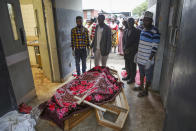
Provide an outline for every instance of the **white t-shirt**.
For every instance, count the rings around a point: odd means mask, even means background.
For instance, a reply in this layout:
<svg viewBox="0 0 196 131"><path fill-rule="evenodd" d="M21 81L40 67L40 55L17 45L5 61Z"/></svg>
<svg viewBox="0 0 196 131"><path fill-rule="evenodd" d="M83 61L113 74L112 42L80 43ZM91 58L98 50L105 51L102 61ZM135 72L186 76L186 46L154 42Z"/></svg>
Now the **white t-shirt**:
<svg viewBox="0 0 196 131"><path fill-rule="evenodd" d="M104 29L99 26L97 32L97 49L100 49L100 44L102 36L103 30Z"/></svg>

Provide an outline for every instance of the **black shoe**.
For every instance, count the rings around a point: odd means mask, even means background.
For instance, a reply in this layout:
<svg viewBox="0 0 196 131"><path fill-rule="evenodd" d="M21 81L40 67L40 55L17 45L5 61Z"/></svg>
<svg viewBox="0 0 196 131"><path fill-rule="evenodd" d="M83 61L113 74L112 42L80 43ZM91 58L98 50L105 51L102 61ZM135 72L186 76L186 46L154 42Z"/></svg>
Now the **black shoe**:
<svg viewBox="0 0 196 131"><path fill-rule="evenodd" d="M121 79L124 81L130 80L129 79L129 77L126 77Z"/></svg>
<svg viewBox="0 0 196 131"><path fill-rule="evenodd" d="M129 81L128 79L127 84L131 84L135 82L136 81L130 80Z"/></svg>
<svg viewBox="0 0 196 131"><path fill-rule="evenodd" d="M148 91L145 90L141 92L138 94L138 97L143 97L148 96Z"/></svg>

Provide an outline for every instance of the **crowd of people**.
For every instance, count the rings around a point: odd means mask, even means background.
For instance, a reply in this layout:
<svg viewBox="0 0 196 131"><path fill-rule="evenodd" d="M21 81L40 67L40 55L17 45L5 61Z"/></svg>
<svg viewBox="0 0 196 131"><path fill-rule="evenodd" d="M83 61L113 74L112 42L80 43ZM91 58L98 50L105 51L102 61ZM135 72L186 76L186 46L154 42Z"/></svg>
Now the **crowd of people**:
<svg viewBox="0 0 196 131"><path fill-rule="evenodd" d="M114 51L113 52L118 54L120 55L124 55L123 48L123 44L122 40L124 32L124 31L126 27L127 18L122 16L121 15L118 20L117 18L119 18L115 15L111 18L105 18L105 24L107 25L111 28L112 38L112 47ZM87 20L85 22L84 27L88 29L89 39L89 41L91 44L95 35L95 31L97 23L97 19L95 18L91 18L93 19ZM134 27L135 27L140 30L144 29L143 28L143 23L142 19L136 19L138 20L134 20ZM93 56L92 57L93 59Z"/></svg>
<svg viewBox="0 0 196 131"><path fill-rule="evenodd" d="M132 18L122 18L118 21L116 16L110 19L105 19L105 15L99 15L97 19L92 19L88 21L85 27L83 25L83 20L81 16L76 17L76 22L77 26L71 30L71 39L73 54L75 56L77 75L80 75L80 60L82 60L82 73L86 72L86 59L88 54L92 49L92 57L94 57L95 66L99 66L101 61L101 66L107 66L107 59L113 48L115 54L118 46L118 54L124 55L125 63L125 68L127 72L127 77L123 78L124 81L127 81L128 84L135 82L136 70L136 66L138 65L140 73L140 81L141 83L139 87L134 87L134 91L140 91L137 97L143 97L148 95L148 89L151 85L153 74L154 65L154 61L160 39L160 35L158 30L153 24L153 13L146 11L142 20L135 20ZM144 82L144 77L146 77L146 85Z"/></svg>

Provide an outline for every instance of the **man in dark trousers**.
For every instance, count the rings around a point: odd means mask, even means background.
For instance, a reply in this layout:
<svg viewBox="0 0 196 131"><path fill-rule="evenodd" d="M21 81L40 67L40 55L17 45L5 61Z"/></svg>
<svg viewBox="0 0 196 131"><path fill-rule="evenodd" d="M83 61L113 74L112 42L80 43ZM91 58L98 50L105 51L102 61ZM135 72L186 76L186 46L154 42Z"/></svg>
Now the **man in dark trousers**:
<svg viewBox="0 0 196 131"><path fill-rule="evenodd" d="M81 16L77 16L76 19L77 26L71 30L71 43L73 56L75 56L76 66L77 74L79 77L80 73L80 60L82 60L82 71L83 73L86 72L86 63L87 53L87 49L89 46L89 40L88 31L84 26L83 28L82 22L83 24L83 20Z"/></svg>
<svg viewBox="0 0 196 131"><path fill-rule="evenodd" d="M138 97L143 97L148 96L148 90L151 85L153 77L154 65L155 58L160 40L160 34L158 29L152 24L153 22L153 13L148 11L147 10L144 14L144 17L143 22L144 28L141 32L139 44L138 48L137 59L137 63L139 68L140 74L140 85L138 88L134 88L135 91L141 91L138 95ZM146 85L144 82L144 77L146 77Z"/></svg>
<svg viewBox="0 0 196 131"><path fill-rule="evenodd" d="M136 64L134 62L134 58L136 53L137 53L139 41L140 35L140 31L134 27L134 22L136 21L132 18L129 18L128 21L128 28L125 33L123 39L123 48L124 52L125 66L127 73L127 77L122 79L124 80L128 80L127 83L127 84L131 84L131 83L135 82L136 68Z"/></svg>
<svg viewBox="0 0 196 131"><path fill-rule="evenodd" d="M92 46L95 58L94 57L95 62L95 66L99 66L100 60L102 64L102 66L106 66L107 61L109 53L110 53L111 48L112 44L111 31L110 27L108 26L104 23L105 17L104 15L99 15L98 18L98 25L96 26L95 35L94 39L92 43Z"/></svg>
<svg viewBox="0 0 196 131"><path fill-rule="evenodd" d="M125 37L124 39L127 29L128 29L128 24L127 19L124 19L122 23L124 27L123 36L122 40L123 46L123 50L124 52L124 47L125 43L124 45L125 39L124 41ZM126 70L125 66L123 69L122 67L122 70ZM126 66L126 63L125 64Z"/></svg>

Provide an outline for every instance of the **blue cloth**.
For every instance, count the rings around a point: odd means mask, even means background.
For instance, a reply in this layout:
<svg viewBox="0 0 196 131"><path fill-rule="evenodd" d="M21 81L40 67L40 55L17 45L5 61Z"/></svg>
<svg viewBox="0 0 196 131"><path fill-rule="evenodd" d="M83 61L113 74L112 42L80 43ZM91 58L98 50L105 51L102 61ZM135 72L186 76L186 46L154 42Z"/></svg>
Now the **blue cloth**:
<svg viewBox="0 0 196 131"><path fill-rule="evenodd" d="M140 40L138 48L137 63L143 65L145 65L149 59L151 55L155 54L157 52L159 41L160 43L160 35L158 29L153 26L150 30L143 29L140 35Z"/></svg>
<svg viewBox="0 0 196 131"><path fill-rule="evenodd" d="M86 72L86 64L87 52L86 48L82 49L75 49L75 59L76 65L77 75L80 75L80 60L82 60L82 71L83 73Z"/></svg>
<svg viewBox="0 0 196 131"><path fill-rule="evenodd" d="M140 77L144 77L143 78L146 76L146 81L147 83L151 83L152 82L154 67L154 65L153 65L147 70L146 70L144 65L138 64L140 73Z"/></svg>

